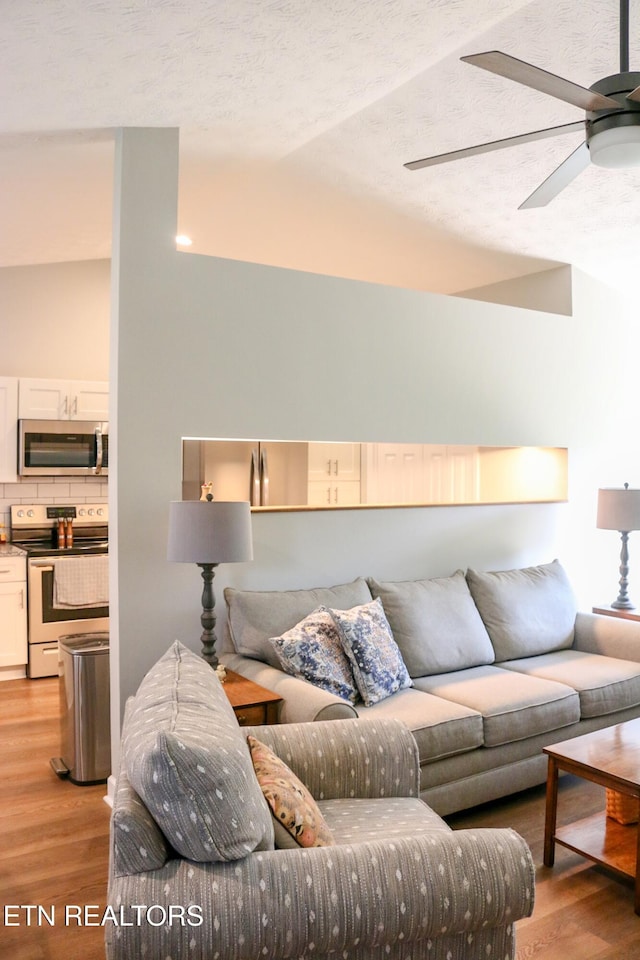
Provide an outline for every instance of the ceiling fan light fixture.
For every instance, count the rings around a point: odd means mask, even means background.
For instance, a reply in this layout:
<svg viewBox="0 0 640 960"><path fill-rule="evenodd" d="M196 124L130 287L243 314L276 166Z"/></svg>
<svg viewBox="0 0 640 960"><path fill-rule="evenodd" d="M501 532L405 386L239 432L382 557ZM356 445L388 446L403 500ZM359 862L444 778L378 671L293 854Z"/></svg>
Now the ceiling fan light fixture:
<svg viewBox="0 0 640 960"><path fill-rule="evenodd" d="M591 162L601 167L610 168L624 168L640 165L640 126L622 126L603 130L593 134L589 141L589 149Z"/></svg>

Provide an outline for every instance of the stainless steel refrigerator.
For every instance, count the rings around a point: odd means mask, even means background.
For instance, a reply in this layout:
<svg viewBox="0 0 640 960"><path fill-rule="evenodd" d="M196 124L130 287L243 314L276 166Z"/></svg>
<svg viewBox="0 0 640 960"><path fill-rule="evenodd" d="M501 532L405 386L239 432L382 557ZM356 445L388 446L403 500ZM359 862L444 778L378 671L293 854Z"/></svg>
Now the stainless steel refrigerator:
<svg viewBox="0 0 640 960"><path fill-rule="evenodd" d="M306 506L308 499L308 443L300 441L183 440L183 500L200 499L202 484L211 483L215 500L248 500L254 506Z"/></svg>

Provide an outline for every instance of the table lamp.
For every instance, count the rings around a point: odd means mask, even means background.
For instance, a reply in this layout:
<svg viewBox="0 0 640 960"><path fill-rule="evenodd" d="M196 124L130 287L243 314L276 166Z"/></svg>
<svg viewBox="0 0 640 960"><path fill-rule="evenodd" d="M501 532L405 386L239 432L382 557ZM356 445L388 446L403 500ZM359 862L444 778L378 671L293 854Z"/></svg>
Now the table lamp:
<svg viewBox="0 0 640 960"><path fill-rule="evenodd" d="M634 609L635 606L628 597L628 581L629 565L628 542L629 532L640 529L640 489L629 489L629 485L625 483L623 488L606 488L598 490L597 528L616 530L621 534L622 541L619 570L620 574L618 598L611 603L611 607L617 609Z"/></svg>
<svg viewBox="0 0 640 960"><path fill-rule="evenodd" d="M214 668L219 664L215 649L216 640L213 584L214 568L220 563L249 561L253 558L252 546L250 505L248 501L216 501L209 493L209 499L202 501L175 501L170 503L168 546L167 556L169 561L194 563L200 567L203 582L201 623L203 628L201 637L202 649L201 656Z"/></svg>

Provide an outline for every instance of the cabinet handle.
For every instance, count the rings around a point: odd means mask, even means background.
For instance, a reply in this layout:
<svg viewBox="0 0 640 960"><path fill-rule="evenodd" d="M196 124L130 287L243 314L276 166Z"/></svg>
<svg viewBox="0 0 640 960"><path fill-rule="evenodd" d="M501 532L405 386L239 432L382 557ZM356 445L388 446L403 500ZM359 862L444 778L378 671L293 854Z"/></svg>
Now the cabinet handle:
<svg viewBox="0 0 640 960"><path fill-rule="evenodd" d="M67 416L69 411L69 407L68 400L69 400L68 395L65 395L64 399L63 412Z"/></svg>
<svg viewBox="0 0 640 960"><path fill-rule="evenodd" d="M338 489L337 486L334 490L334 503L338 504Z"/></svg>
<svg viewBox="0 0 640 960"><path fill-rule="evenodd" d="M326 503L330 505L331 501L331 489L329 486L327 489L327 499Z"/></svg>
<svg viewBox="0 0 640 960"><path fill-rule="evenodd" d="M75 416L77 414L78 410L78 397L77 395L73 397L73 402L71 410L71 415Z"/></svg>
<svg viewBox="0 0 640 960"><path fill-rule="evenodd" d="M327 472L329 476L331 473L331 459L327 460Z"/></svg>
<svg viewBox="0 0 640 960"><path fill-rule="evenodd" d="M334 462L335 466L335 474L337 477L338 473L338 460L337 458Z"/></svg>
<svg viewBox="0 0 640 960"><path fill-rule="evenodd" d="M24 609L25 605L25 594L24 589L20 589L20 598L19 609Z"/></svg>
<svg viewBox="0 0 640 960"><path fill-rule="evenodd" d="M0 569L0 575L3 575L8 574L12 571L9 569Z"/></svg>

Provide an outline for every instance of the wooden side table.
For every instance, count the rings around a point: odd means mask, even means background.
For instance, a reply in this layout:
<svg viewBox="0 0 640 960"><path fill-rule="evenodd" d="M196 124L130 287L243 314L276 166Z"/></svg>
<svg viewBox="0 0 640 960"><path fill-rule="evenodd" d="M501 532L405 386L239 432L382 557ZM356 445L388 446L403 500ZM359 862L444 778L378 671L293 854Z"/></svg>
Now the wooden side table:
<svg viewBox="0 0 640 960"><path fill-rule="evenodd" d="M228 699L235 712L239 725L251 725L274 724L278 722L278 705L283 700L280 696L233 671L227 670L223 686Z"/></svg>
<svg viewBox="0 0 640 960"><path fill-rule="evenodd" d="M623 610L614 608L610 606L595 606L591 608L593 613L603 615L636 621L640 621L640 612L635 610Z"/></svg>

